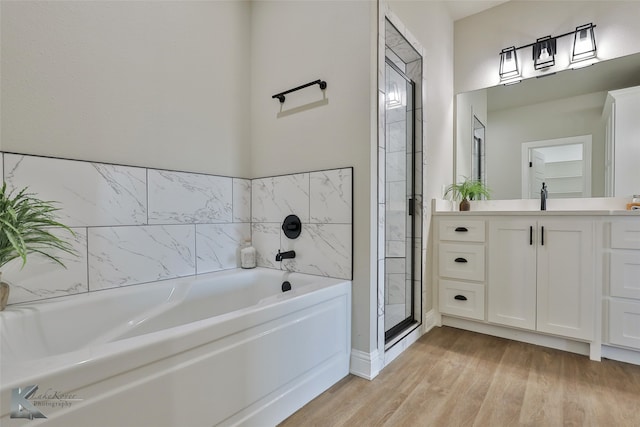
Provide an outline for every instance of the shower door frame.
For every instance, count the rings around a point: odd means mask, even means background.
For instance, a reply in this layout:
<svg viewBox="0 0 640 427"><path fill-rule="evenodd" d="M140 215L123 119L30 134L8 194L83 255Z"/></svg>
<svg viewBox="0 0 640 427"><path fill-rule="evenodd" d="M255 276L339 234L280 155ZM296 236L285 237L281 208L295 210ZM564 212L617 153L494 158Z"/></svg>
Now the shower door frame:
<svg viewBox="0 0 640 427"><path fill-rule="evenodd" d="M416 169L415 165L416 159L416 83L404 73L389 57L385 56L385 64L389 66L405 80L410 88L411 103L412 107L410 111L410 119L405 118L406 123L411 123L410 136L408 131L405 132L407 142L411 145L411 163L410 185L411 189L410 196L407 203L407 215L410 219L410 238L411 244L409 245L410 255L410 291L411 295L410 308L410 315L398 323L387 330L386 326L384 331L385 345L392 341L411 327L420 323L420 320L416 320L415 311L416 296L415 289L415 272L416 250L415 246L416 230ZM406 284L406 267L405 270L405 293L407 289ZM385 288L387 284L385 279Z"/></svg>

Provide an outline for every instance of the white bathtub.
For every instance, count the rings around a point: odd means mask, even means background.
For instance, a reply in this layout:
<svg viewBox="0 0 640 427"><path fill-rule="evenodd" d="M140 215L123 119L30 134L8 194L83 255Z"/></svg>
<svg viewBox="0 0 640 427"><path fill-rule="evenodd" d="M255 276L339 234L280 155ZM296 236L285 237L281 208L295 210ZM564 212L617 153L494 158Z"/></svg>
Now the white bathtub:
<svg viewBox="0 0 640 427"><path fill-rule="evenodd" d="M150 426L275 425L347 374L349 369L351 316L351 282L259 268L251 270L234 270L97 292L35 303L12 305L0 314L0 425L7 426L107 426ZM11 405L25 396L12 397L12 391L23 393L31 384L39 387L27 401L47 419L11 418ZM280 288L284 280L291 282L292 290L283 293Z"/></svg>

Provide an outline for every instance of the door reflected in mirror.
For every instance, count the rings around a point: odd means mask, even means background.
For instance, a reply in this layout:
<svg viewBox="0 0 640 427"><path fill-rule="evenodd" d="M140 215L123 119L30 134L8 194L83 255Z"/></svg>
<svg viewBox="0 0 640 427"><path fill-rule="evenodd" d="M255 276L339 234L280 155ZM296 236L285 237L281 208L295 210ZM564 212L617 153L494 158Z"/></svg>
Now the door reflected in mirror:
<svg viewBox="0 0 640 427"><path fill-rule="evenodd" d="M548 189L548 198L568 198L591 197L591 135L586 135L575 137L522 143L522 199L536 199L540 197L540 192L543 181Z"/></svg>
<svg viewBox="0 0 640 427"><path fill-rule="evenodd" d="M472 163L471 178L481 182L486 185L486 176L485 171L486 167L485 158L485 127L478 118L474 115L473 125L472 158Z"/></svg>

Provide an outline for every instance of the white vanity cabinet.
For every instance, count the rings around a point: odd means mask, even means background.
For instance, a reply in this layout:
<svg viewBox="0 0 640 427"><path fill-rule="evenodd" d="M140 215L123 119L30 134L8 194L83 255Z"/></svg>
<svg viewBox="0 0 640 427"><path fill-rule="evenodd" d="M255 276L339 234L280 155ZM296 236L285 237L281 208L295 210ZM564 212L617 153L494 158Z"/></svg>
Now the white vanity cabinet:
<svg viewBox="0 0 640 427"><path fill-rule="evenodd" d="M608 324L606 330L608 334L608 343L613 345L640 349L640 218L628 219L614 219L610 224L611 235L611 243L609 253L608 284L608 293L605 297L608 303Z"/></svg>
<svg viewBox="0 0 640 427"><path fill-rule="evenodd" d="M438 232L439 237L438 250L438 299L440 312L445 314L478 320L485 320L485 220L462 220L448 219L439 221Z"/></svg>
<svg viewBox="0 0 640 427"><path fill-rule="evenodd" d="M595 281L594 222L589 219L525 217L495 217L489 220L487 286L488 322L542 332L570 338L591 341L594 336L595 295Z"/></svg>

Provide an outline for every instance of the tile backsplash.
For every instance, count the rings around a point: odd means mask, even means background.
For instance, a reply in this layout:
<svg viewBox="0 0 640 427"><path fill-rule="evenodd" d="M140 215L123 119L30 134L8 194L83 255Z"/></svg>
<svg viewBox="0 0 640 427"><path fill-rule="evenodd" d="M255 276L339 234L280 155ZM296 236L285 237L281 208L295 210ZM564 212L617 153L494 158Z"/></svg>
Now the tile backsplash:
<svg viewBox="0 0 640 427"><path fill-rule="evenodd" d="M75 236L55 230L70 241L79 256L61 255L65 269L38 255L31 255L23 270L18 259L4 266L2 279L11 285L10 304L199 274L239 267L239 247L249 239L257 249L259 266L348 279L352 279L352 168L347 168L255 179L238 178L7 153L1 153L0 172L9 190L27 188L40 199L57 201L58 219L74 231ZM304 225L299 239L289 240L281 230L282 220L291 213L298 215ZM296 250L296 259L275 262L277 250Z"/></svg>

